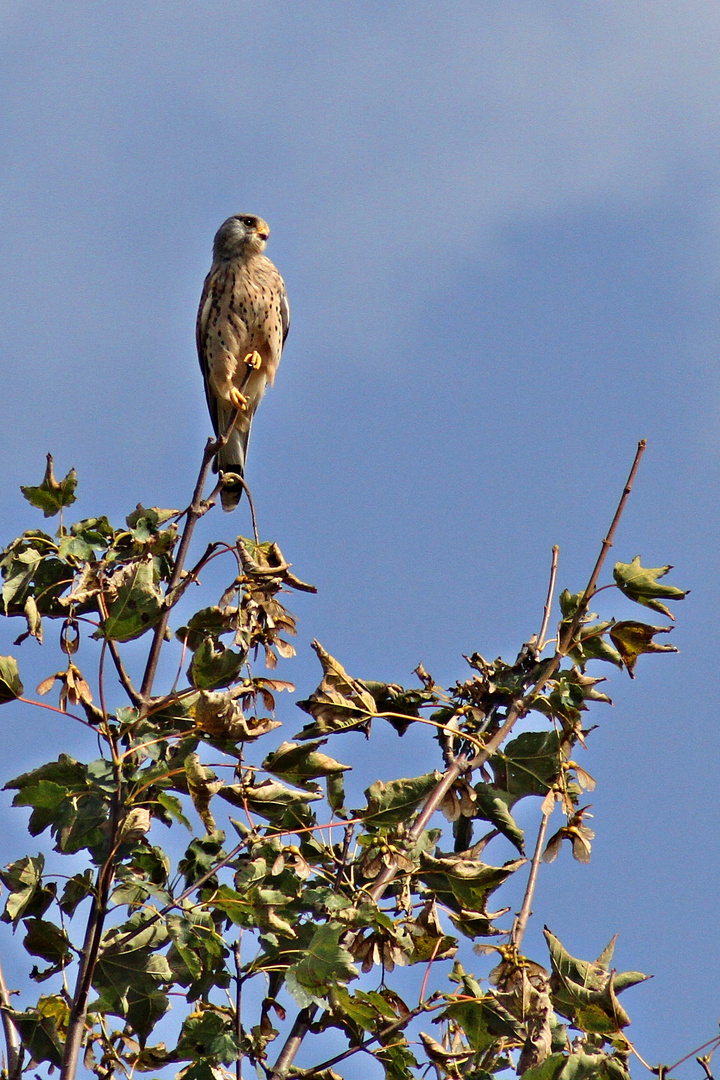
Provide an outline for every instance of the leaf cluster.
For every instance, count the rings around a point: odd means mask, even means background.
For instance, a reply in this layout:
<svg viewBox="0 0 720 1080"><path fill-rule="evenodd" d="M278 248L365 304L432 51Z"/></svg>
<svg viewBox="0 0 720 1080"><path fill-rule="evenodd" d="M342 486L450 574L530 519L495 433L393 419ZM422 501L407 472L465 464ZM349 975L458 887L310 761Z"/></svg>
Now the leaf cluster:
<svg viewBox="0 0 720 1080"><path fill-rule="evenodd" d="M44 852L26 855L0 872L6 895L3 917L33 959L29 979L50 989L25 1009L5 1007L22 1039L22 1068L66 1067L69 1042L81 1037L86 1066L99 1077L179 1068L178 1076L208 1080L242 1057L272 1077L271 1047L292 1010L317 1035L332 1027L346 1038L347 1056L361 1050L373 1056L391 1080L410 1080L431 1064L439 1077L485 1080L514 1064L532 1080L593 1076L628 1077L627 1017L617 995L646 976L610 971L611 946L592 964L574 959L548 931L549 969L523 956L516 928L500 924L509 911L494 895L527 864L525 836L514 811L520 800L533 799L547 818L558 804L565 821L546 844L545 861L556 858L566 839L576 859L589 861L592 836L579 801L595 781L574 759L592 730L584 717L592 705L611 702L587 667L598 660L633 672L640 654L672 650L653 641L669 628L599 618L588 611L586 594L563 592L556 651L550 664L537 642L524 645L513 662L469 654L464 678L443 689L420 664L409 687L354 677L319 642L312 642L323 672L318 687L298 704L310 721L281 745L261 749L261 740L279 727L278 696L295 688L274 670L294 654L295 618L284 604L288 593L313 589L296 577L276 544L239 539L235 545L212 544L189 573L178 565L179 511L138 506L117 529L105 517L84 519L53 533L29 529L0 552L3 614L26 623L17 640L47 641L53 623L66 667L42 680L38 693L58 692L58 708L88 725L100 755L80 762L65 754L6 782L15 806L27 809L30 837L47 836L55 856L73 856L69 874L50 872ZM426 773L369 783L361 806L347 806L343 779L351 767L332 755L328 743L353 730L371 739L378 723L389 723L401 738L426 741L433 755ZM176 684L160 696L140 691L121 647L146 635L181 653ZM614 586L636 603L670 615L663 601L682 599L684 592L658 583L670 567L644 569L637 558L614 569ZM226 589L168 635L164 622L208 561L219 556L229 565ZM51 517L74 502L75 475L55 481L51 459L42 484L22 489L29 502ZM433 989L413 1008L386 982L396 968L416 966ZM0 703L25 697L16 659L0 657ZM498 961L482 983L459 960L464 941ZM188 1007L172 1040L163 1019L180 995ZM103 674L105 660L113 663L125 696L114 701ZM189 833L179 859L163 842L165 828ZM497 837L513 845L513 858L493 862L485 852ZM424 818L439 808L450 826L444 831ZM312 1076L337 1076L330 1059L317 1065ZM510 735L509 728L522 716L526 730ZM426 1018L440 1030L414 1032ZM96 681L86 657L100 658ZM304 1075L288 1063L286 1075Z"/></svg>

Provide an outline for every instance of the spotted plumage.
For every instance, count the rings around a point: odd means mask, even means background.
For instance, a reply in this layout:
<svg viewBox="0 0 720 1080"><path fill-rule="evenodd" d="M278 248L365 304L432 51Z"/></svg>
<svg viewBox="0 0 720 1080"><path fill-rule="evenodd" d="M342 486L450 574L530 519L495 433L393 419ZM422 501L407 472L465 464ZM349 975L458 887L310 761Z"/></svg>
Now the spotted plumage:
<svg viewBox="0 0 720 1080"><path fill-rule="evenodd" d="M215 433L222 434L234 409L239 411L227 445L220 451L218 462L220 472L232 472L243 476L252 420L267 386L272 387L289 326L290 313L283 279L274 265L263 253L270 230L266 222L252 215L235 215L224 222L215 236L212 266L204 284L197 319L197 349L205 384L206 396ZM241 484L228 484L221 492L222 507L229 512L237 506L242 493Z"/></svg>

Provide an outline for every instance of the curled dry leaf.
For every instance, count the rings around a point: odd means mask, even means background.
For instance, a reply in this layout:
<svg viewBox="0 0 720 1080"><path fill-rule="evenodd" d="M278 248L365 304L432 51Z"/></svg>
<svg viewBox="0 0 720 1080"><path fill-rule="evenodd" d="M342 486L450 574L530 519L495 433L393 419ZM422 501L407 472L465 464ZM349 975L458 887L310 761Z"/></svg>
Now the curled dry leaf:
<svg viewBox="0 0 720 1080"><path fill-rule="evenodd" d="M316 722L311 728L304 729L302 736L306 738L319 734L367 725L377 711L375 700L361 682L348 675L343 666L322 647L318 641L312 641L311 646L317 654L323 669L323 678L317 690L306 700L297 702L298 706L313 717Z"/></svg>
<svg viewBox="0 0 720 1080"><path fill-rule="evenodd" d="M151 824L151 818L150 811L144 807L134 807L129 810L122 824L120 832L120 841L125 842L136 841L140 839L149 831Z"/></svg>
<svg viewBox="0 0 720 1080"><path fill-rule="evenodd" d="M66 671L57 672L44 680L37 686L37 693L42 696L48 693L56 681L61 682L61 688L59 700L59 707L66 712L68 700L71 705L84 704L91 704L93 700L89 685L83 677L79 669L74 663L70 662Z"/></svg>
<svg viewBox="0 0 720 1080"><path fill-rule="evenodd" d="M199 729L213 737L231 740L238 742L253 740L280 726L280 722L268 717L246 717L237 700L237 691L225 692L217 692L201 690L188 711Z"/></svg>

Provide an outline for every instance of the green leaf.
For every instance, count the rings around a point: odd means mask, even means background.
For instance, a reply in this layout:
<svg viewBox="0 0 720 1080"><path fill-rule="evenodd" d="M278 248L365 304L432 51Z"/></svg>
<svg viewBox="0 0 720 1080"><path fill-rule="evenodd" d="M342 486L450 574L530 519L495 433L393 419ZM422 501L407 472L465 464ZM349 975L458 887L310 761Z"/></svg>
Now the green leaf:
<svg viewBox="0 0 720 1080"><path fill-rule="evenodd" d="M23 1012L8 1010L22 1038L22 1042L36 1062L46 1061L59 1068L62 1062L65 1032L69 1017L69 1008L60 995L50 995L39 999L37 1007ZM61 1037L59 1026L64 1033Z"/></svg>
<svg viewBox="0 0 720 1080"><path fill-rule="evenodd" d="M539 1065L528 1068L523 1074L524 1080L560 1080L564 1068L568 1060L568 1055L561 1053L552 1053L546 1057L544 1061Z"/></svg>
<svg viewBox="0 0 720 1080"><path fill-rule="evenodd" d="M37 835L49 827L56 839L56 850L71 853L86 848L93 851L106 841L109 800L109 794L94 787L88 782L87 768L64 753L58 759L8 782L5 787L19 791L12 801L14 806L29 806L33 808L28 828L32 836Z"/></svg>
<svg viewBox="0 0 720 1080"><path fill-rule="evenodd" d="M352 962L352 957L348 950L340 944L340 939L346 929L338 924L328 923L318 927L305 951L304 957L287 971L286 986L295 999L307 1005L313 1002L322 1005L327 1003L327 997L331 988L337 984L344 984L358 976L358 971Z"/></svg>
<svg viewBox="0 0 720 1080"><path fill-rule="evenodd" d="M20 920L28 916L41 916L51 904L56 894L56 887L54 883L44 886L42 880L44 865L44 858L41 854L36 857L25 857L12 863L7 867L0 870L0 879L8 891L8 895L2 919L16 926Z"/></svg>
<svg viewBox="0 0 720 1080"><path fill-rule="evenodd" d="M406 821L409 815L437 785L441 778L440 773L435 772L412 778L403 778L388 782L377 781L366 789L367 807L362 815L367 823L388 825Z"/></svg>
<svg viewBox="0 0 720 1080"><path fill-rule="evenodd" d="M436 701L440 689L426 673L431 689L404 688L396 684L388 684L376 681L358 680L371 693L375 701L376 711L380 714L385 713L392 714L383 718L402 736L414 720L419 717L421 705Z"/></svg>
<svg viewBox="0 0 720 1080"><path fill-rule="evenodd" d="M157 622L163 610L163 596L155 580L155 570L152 556L147 556L120 567L108 580L105 594L109 596L108 614L95 636L117 641L127 641L139 637Z"/></svg>
<svg viewBox="0 0 720 1080"><path fill-rule="evenodd" d="M560 736L554 731L543 732L533 731L523 733L508 743L503 752L498 752L490 761L496 784L501 791L508 792L516 800L529 795L539 795L544 797L560 775L562 764L560 753Z"/></svg>
<svg viewBox="0 0 720 1080"><path fill-rule="evenodd" d="M149 531L157 531L157 527L179 514L178 510L155 507L145 508L139 503L133 512L126 517L126 523L129 529L137 531L145 528Z"/></svg>
<svg viewBox="0 0 720 1080"><path fill-rule="evenodd" d="M237 625L237 607L222 607L217 605L201 609L192 616L187 625L179 628L175 637L192 651L196 650L208 637L215 638L224 633L235 632Z"/></svg>
<svg viewBox="0 0 720 1080"><path fill-rule="evenodd" d="M251 814L257 814L271 821L276 822L283 819L287 811L303 811L309 802L317 800L322 797L319 793L295 791L276 781L268 779L259 785L225 785L218 793L219 797L240 808L247 808Z"/></svg>
<svg viewBox="0 0 720 1080"><path fill-rule="evenodd" d="M203 837L193 839L186 850L185 854L178 864L178 870L184 877L187 885L191 885L212 869L213 865L224 857L222 845L226 836L221 830Z"/></svg>
<svg viewBox="0 0 720 1080"><path fill-rule="evenodd" d="M192 832L192 827L188 819L183 812L181 801L174 795L168 792L161 791L156 794L156 801L167 811L169 816L177 821L185 827L188 831Z"/></svg>
<svg viewBox="0 0 720 1080"><path fill-rule="evenodd" d="M190 986L189 996L192 1001L200 994L207 993L211 986L221 986L226 984L227 978L224 960L227 951L224 941L218 932L210 915L206 912L185 911L182 915L167 915L167 926L173 945L168 954L168 961L177 981L186 986Z"/></svg>
<svg viewBox="0 0 720 1080"><path fill-rule="evenodd" d="M150 987L143 987L139 989L134 986L127 991L127 1007L124 1015L131 1029L138 1037L141 1047L145 1046L146 1041L158 1021L163 1017L170 1007L169 997L161 990ZM155 958L162 962L165 958Z"/></svg>
<svg viewBox="0 0 720 1080"><path fill-rule="evenodd" d="M233 1015L230 1008L200 1003L198 1011L192 1014L184 1021L176 1052L178 1060L189 1060L198 1061L203 1058L208 1058L215 1062L228 1065L236 1061L238 1054L238 1048Z"/></svg>
<svg viewBox="0 0 720 1080"><path fill-rule="evenodd" d="M56 971L70 960L73 955L66 932L52 922L37 918L26 920L27 931L23 943L26 951L32 955L41 957L54 965Z"/></svg>
<svg viewBox="0 0 720 1080"><path fill-rule="evenodd" d="M76 471L72 468L62 481L58 482L54 476L52 455L48 453L45 475L41 484L37 487L27 486L21 486L21 491L26 500L35 507L42 510L46 518L54 516L64 507L76 502L75 491L77 484Z"/></svg>
<svg viewBox="0 0 720 1080"><path fill-rule="evenodd" d="M188 673L189 679L194 687L208 690L228 686L236 680L245 662L245 655L226 648L212 637L206 637L196 649Z"/></svg>
<svg viewBox="0 0 720 1080"><path fill-rule="evenodd" d="M477 795L475 816L491 823L504 835L509 839L522 855L524 855L524 830L520 828L510 812L510 808L518 798L490 784L480 782L473 787Z"/></svg>
<svg viewBox="0 0 720 1080"><path fill-rule="evenodd" d="M168 932L162 921L149 922L153 914L152 910L146 909L135 914L123 925L111 928L103 936L99 958L93 976L93 986L100 996L96 1007L124 1018L134 1005L137 1020L139 1016L152 1014L159 1005L159 1001L150 1002L161 986L172 981L172 973L166 958L155 951L165 945L168 939ZM132 937L127 938L128 933L133 933Z"/></svg>
<svg viewBox="0 0 720 1080"><path fill-rule="evenodd" d="M677 648L671 644L663 645L657 644L653 639L656 634L672 632L673 626L659 627L632 621L622 621L614 624L610 633L613 641L631 678L634 678L634 669L639 656L646 653L677 652Z"/></svg>
<svg viewBox="0 0 720 1080"><path fill-rule="evenodd" d="M498 1037L497 1033L493 1033L490 1028L492 1013L488 1014L482 996L478 1000L470 1001L466 1000L452 1003L440 1014L440 1019L451 1019L459 1024L469 1043L476 1052L481 1052L487 1049L497 1042Z"/></svg>
<svg viewBox="0 0 720 1080"><path fill-rule="evenodd" d="M637 971L620 974L608 971L605 963L609 962L607 948L601 955L602 962L585 962L572 957L551 932L546 927L544 931L549 948L553 974L551 982L551 990L554 1007L562 1015L570 1019L574 1026L583 1031L608 1035L618 1033L631 1022L629 1017L618 1001L617 995L621 990L649 978Z"/></svg>
<svg viewBox="0 0 720 1080"><path fill-rule="evenodd" d="M636 556L630 564L620 562L616 563L613 570L613 576L620 590L630 599L674 619L669 609L661 600L681 600L686 596L688 591L672 586L658 584L658 579L663 577L674 567L670 565L654 568L645 568L641 566L641 556Z"/></svg>
<svg viewBox="0 0 720 1080"><path fill-rule="evenodd" d="M6 615L11 612L15 613L22 610L29 595L32 581L38 567L42 562L48 547L41 544L41 551L31 543L26 548L23 538L10 548L2 561L3 579L2 597Z"/></svg>
<svg viewBox="0 0 720 1080"><path fill-rule="evenodd" d="M11 656L0 656L0 704L8 702L22 696L24 692L24 688L19 676L18 666L16 660Z"/></svg>

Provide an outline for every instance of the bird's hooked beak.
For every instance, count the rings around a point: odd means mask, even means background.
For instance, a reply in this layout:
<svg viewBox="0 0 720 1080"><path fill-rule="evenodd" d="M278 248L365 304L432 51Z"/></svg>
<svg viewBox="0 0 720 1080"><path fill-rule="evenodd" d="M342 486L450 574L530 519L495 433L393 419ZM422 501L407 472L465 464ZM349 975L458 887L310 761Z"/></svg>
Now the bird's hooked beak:
<svg viewBox="0 0 720 1080"><path fill-rule="evenodd" d="M270 232L268 224L264 221L259 221L256 231L256 235L264 242L268 239Z"/></svg>

